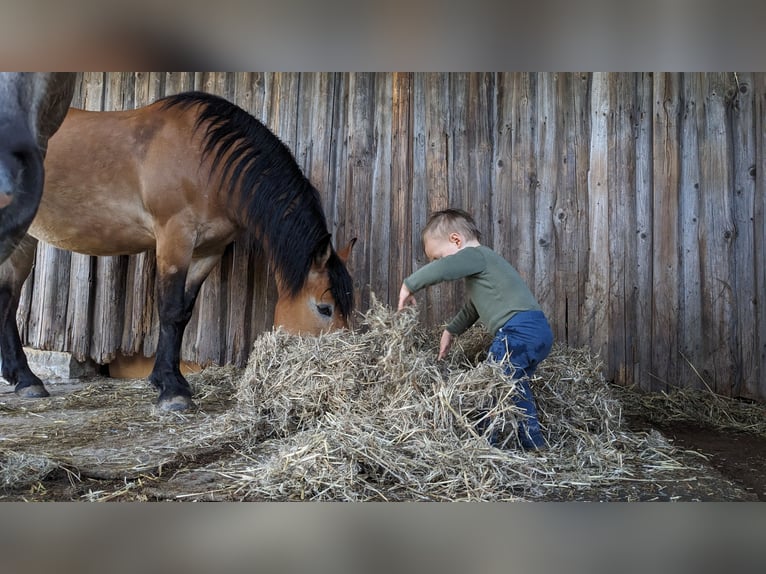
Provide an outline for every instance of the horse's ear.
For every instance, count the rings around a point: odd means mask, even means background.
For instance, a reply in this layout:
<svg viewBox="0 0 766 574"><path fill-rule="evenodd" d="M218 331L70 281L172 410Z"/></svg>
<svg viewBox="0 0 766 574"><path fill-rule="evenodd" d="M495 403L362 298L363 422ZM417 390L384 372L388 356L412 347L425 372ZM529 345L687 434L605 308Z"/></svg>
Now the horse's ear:
<svg viewBox="0 0 766 574"><path fill-rule="evenodd" d="M332 253L332 246L330 241L328 241L327 246L324 252L317 254L314 261L314 266L318 269L324 269Z"/></svg>
<svg viewBox="0 0 766 574"><path fill-rule="evenodd" d="M347 263L351 255L352 250L354 246L357 241L357 237L353 237L345 247L338 251L338 257L342 260L344 264Z"/></svg>

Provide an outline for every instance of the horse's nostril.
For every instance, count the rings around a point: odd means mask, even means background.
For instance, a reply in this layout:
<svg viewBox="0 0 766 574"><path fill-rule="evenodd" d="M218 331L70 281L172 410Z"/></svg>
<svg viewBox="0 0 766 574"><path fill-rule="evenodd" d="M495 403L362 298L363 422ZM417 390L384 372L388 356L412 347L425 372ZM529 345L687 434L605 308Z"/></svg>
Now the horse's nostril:
<svg viewBox="0 0 766 574"><path fill-rule="evenodd" d="M333 312L333 308L332 305L326 304L317 304L319 305L316 305L318 313L327 317L331 317Z"/></svg>

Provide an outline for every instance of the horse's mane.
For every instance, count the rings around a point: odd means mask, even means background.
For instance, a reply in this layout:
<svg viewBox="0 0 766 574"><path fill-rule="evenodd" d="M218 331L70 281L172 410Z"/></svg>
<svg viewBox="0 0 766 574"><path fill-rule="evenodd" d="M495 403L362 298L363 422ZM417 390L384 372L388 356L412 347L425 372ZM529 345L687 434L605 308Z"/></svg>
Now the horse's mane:
<svg viewBox="0 0 766 574"><path fill-rule="evenodd" d="M246 226L246 238L249 248L259 250L264 242L267 246L270 259L277 269L284 286L292 296L297 295L304 285L313 261L325 253L329 245L331 252L327 265L330 278L332 295L342 314L348 317L352 306L352 280L343 263L331 245L331 239L318 192L302 172L292 153L283 142L258 120L246 111L225 99L215 95L201 92L186 92L162 98L163 109L177 106L185 109L197 106L195 129L205 129L204 154L212 157L212 173L220 170L222 180L228 183L230 197L239 196L238 208Z"/></svg>

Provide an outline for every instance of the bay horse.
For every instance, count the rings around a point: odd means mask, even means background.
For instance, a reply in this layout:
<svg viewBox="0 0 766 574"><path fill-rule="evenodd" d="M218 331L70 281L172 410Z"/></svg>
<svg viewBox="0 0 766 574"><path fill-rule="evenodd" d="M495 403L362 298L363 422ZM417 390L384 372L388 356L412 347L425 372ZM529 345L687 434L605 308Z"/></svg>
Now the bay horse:
<svg viewBox="0 0 766 574"><path fill-rule="evenodd" d="M345 264L356 239L338 253L333 249L318 191L305 177L288 147L252 115L224 98L201 92L190 92L169 96L136 110L99 112L71 108L58 132L51 138L45 165L47 177L39 210L22 244L0 268L0 312L5 319L0 328L3 378L15 386L15 393L29 398L49 395L42 382L29 370L15 321L21 287L30 271L37 239L70 251L96 256L130 254L156 249L159 333L155 364L148 380L159 390L158 406L165 410L185 410L193 406L191 389L179 369L181 340L202 283L230 243L241 238L252 249L263 249L274 267L278 295L274 324L294 333L314 334L346 326L353 302L352 280Z"/></svg>
<svg viewBox="0 0 766 574"><path fill-rule="evenodd" d="M44 169L43 162L49 137L56 131L63 120L70 105L74 90L76 73L46 73L0 72L0 262L5 260L24 235L33 219L43 192Z"/></svg>

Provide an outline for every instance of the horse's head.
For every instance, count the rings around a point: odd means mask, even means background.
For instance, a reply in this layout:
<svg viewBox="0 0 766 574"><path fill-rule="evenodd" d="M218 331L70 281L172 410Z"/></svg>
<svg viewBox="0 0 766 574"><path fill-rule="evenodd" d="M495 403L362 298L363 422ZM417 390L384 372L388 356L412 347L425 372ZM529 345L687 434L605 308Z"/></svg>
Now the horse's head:
<svg viewBox="0 0 766 574"><path fill-rule="evenodd" d="M326 250L315 258L302 289L295 295L290 295L277 277L277 284L279 295L274 314L274 326L284 328L287 332L295 334L314 335L336 329L347 328L353 297L353 282L345 266L357 238L353 238L345 248L336 253L329 243Z"/></svg>
<svg viewBox="0 0 766 574"><path fill-rule="evenodd" d="M65 115L72 97L75 83L75 74L61 73L9 73L0 73L0 262L4 260L23 236L35 216L43 189L43 158L49 137L57 130Z"/></svg>

